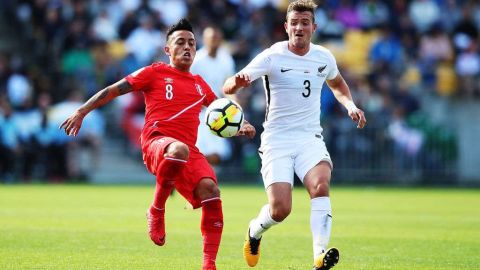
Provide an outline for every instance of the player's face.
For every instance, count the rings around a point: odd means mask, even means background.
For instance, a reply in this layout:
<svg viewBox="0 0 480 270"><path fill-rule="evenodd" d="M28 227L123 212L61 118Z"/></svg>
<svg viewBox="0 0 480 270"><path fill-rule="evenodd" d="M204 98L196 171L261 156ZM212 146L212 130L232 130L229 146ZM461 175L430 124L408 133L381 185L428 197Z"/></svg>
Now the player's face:
<svg viewBox="0 0 480 270"><path fill-rule="evenodd" d="M167 44L165 48L165 53L170 57L170 62L173 66L177 68L185 71L189 71L191 65L192 65L194 58L196 54L196 41L193 33L189 31L184 30L180 30L172 33Z"/></svg>
<svg viewBox="0 0 480 270"><path fill-rule="evenodd" d="M291 11L287 17L287 21L284 26L287 33L289 37L289 44L294 47L301 49L308 48L311 41L312 35L316 29L317 25L313 21L313 15L311 12L307 11L300 12L296 11Z"/></svg>

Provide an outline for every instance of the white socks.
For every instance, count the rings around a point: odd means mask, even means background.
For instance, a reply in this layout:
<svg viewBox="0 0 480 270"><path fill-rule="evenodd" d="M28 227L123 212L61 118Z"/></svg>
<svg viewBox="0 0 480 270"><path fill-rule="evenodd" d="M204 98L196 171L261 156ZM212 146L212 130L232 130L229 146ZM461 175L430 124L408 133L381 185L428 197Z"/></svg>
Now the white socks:
<svg viewBox="0 0 480 270"><path fill-rule="evenodd" d="M263 233L267 230L274 225L279 224L279 223L272 219L269 208L270 209L268 204L267 204L262 207L258 216L250 222L249 226L250 230L250 237L252 237L256 239L260 239Z"/></svg>
<svg viewBox="0 0 480 270"><path fill-rule="evenodd" d="M311 211L310 222L313 239L313 251L314 259L317 258L326 251L329 241L331 232L332 220L332 215L330 199L329 197L319 197L311 199ZM250 236L260 240L263 233L273 226L280 223L272 219L270 212L270 208L268 204L265 204L262 208L258 216L250 222L249 229L250 227Z"/></svg>
<svg viewBox="0 0 480 270"><path fill-rule="evenodd" d="M311 211L310 222L313 239L313 251L314 259L318 258L322 253L326 251L330 236L332 223L332 215L330 199L329 197L319 197L311 199Z"/></svg>

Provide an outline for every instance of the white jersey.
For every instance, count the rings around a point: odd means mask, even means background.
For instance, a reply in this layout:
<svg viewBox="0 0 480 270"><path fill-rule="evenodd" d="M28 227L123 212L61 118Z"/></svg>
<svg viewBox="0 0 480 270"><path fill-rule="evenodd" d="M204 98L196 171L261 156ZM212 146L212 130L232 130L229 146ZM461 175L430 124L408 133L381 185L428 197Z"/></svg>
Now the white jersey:
<svg viewBox="0 0 480 270"><path fill-rule="evenodd" d="M252 60L241 72L249 75L252 81L262 76L266 93L266 101L267 105L264 125L264 131L262 135L262 146L267 145L273 146L277 143L284 143L285 140L302 139L316 134L320 135L322 131L320 124L320 102L321 90L325 80L334 79L339 73L334 56L328 49L311 43L309 52L303 56L297 55L288 50L288 41L282 41L275 44L261 53Z"/></svg>
<svg viewBox="0 0 480 270"><path fill-rule="evenodd" d="M194 74L199 74L209 85L218 98L224 95L221 92L223 84L228 77L235 73L235 64L233 59L229 52L223 48L219 48L215 59L209 56L206 48L201 48L197 53L194 61L191 67L190 72ZM200 123L196 145L204 155L218 154L222 160L228 159L231 155L231 148L230 144L226 139L213 135L205 123L205 108L203 108L200 114Z"/></svg>
<svg viewBox="0 0 480 270"><path fill-rule="evenodd" d="M223 96L222 91L222 87L226 79L231 76L235 73L235 64L233 59L230 53L224 48L220 47L215 58L209 57L206 47L198 50L193 63L190 69L190 73L201 75L203 79L207 82L217 96L218 97Z"/></svg>

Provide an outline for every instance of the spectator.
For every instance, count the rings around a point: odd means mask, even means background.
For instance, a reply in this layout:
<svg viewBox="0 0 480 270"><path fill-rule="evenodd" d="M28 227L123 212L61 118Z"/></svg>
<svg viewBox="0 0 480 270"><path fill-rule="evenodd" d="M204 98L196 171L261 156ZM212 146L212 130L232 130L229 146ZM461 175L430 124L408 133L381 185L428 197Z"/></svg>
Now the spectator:
<svg viewBox="0 0 480 270"><path fill-rule="evenodd" d="M396 36L391 31L390 27L387 25L383 25L380 30L379 37L373 44L370 50L369 57L373 72L394 72L398 74L403 66L404 61L402 45Z"/></svg>
<svg viewBox="0 0 480 270"><path fill-rule="evenodd" d="M383 2L376 0L367 0L365 1L360 1L357 7L359 17L361 24L364 28L369 29L385 24L387 22L389 15L387 6Z"/></svg>
<svg viewBox="0 0 480 270"><path fill-rule="evenodd" d="M78 144L90 147L90 156L89 160L90 164L81 164L80 167L78 162L79 156L71 155L72 149L78 147L75 142L58 128L62 123L64 118L75 111L82 103L84 96L82 92L78 90L74 90L69 95L67 99L51 107L48 117L49 121L49 128L54 130L52 143L50 146L50 156L49 160L53 163L49 174L51 178L56 181L62 181L77 177L88 177L85 172L94 173L98 165L98 157L101 138L104 132L104 120L102 114L98 111L93 112L85 118L82 131L78 134L79 140ZM87 170L81 170L83 165L91 167Z"/></svg>
<svg viewBox="0 0 480 270"><path fill-rule="evenodd" d="M14 108L20 107L31 97L32 93L32 86L30 82L27 77L23 74L19 72L14 72L9 78L7 82L7 92L9 101Z"/></svg>
<svg viewBox="0 0 480 270"><path fill-rule="evenodd" d="M112 41L116 39L117 39L118 35L117 30L113 22L110 18L108 13L104 10L102 10L99 15L94 21L92 26L95 38L104 41Z"/></svg>
<svg viewBox="0 0 480 270"><path fill-rule="evenodd" d="M424 36L423 34L420 40L419 51L419 57L421 61L432 61L434 62L445 61L447 62L453 60L453 50L452 45L448 36L442 29L440 24L435 24Z"/></svg>
<svg viewBox="0 0 480 270"><path fill-rule="evenodd" d="M346 0L341 0L339 8L335 10L335 19L343 24L344 27L350 29L356 29L360 28L361 24L360 23L360 19L356 9L352 1Z"/></svg>
<svg viewBox="0 0 480 270"><path fill-rule="evenodd" d="M480 57L478 53L478 47L475 40L469 40L468 44L466 49L460 52L456 60L455 67L456 72L459 77L460 88L464 95L468 97L472 97L480 93L479 85L480 67Z"/></svg>
<svg viewBox="0 0 480 270"><path fill-rule="evenodd" d="M152 17L148 15L143 15L140 19L140 26L133 30L126 40L126 46L127 50L133 54L141 66L145 65L151 62L158 51L163 45L164 38L162 33L154 27L154 22Z"/></svg>
<svg viewBox="0 0 480 270"><path fill-rule="evenodd" d="M0 164L0 180L7 182L13 182L15 178L15 162L19 149L19 145L18 140L16 134L17 133L14 121L12 119L13 110L6 98L0 96Z"/></svg>
<svg viewBox="0 0 480 270"><path fill-rule="evenodd" d="M220 29L215 27L206 27L203 32L203 41L204 47L198 51L194 62L191 69L192 73L201 75L209 85L215 93L217 97L223 96L221 89L225 80L235 72L235 65L231 54L222 46L223 35ZM206 157L208 162L212 165L217 165L222 161L227 160L231 155L231 146L228 140L213 135L205 124L205 108L200 115L200 123L198 136L196 145L199 149Z"/></svg>
<svg viewBox="0 0 480 270"><path fill-rule="evenodd" d="M394 143L394 156L396 160L397 169L401 169L403 171L408 171L415 174L418 174L418 170L419 164L418 160L421 152L424 140L423 134L418 130L408 126L406 122L404 110L401 106L395 106L392 120L388 128L388 133Z"/></svg>
<svg viewBox="0 0 480 270"><path fill-rule="evenodd" d="M409 15L413 22L416 28L420 33L424 33L432 27L440 18L440 10L438 6L435 1L429 0L415 0L410 3L409 10Z"/></svg>

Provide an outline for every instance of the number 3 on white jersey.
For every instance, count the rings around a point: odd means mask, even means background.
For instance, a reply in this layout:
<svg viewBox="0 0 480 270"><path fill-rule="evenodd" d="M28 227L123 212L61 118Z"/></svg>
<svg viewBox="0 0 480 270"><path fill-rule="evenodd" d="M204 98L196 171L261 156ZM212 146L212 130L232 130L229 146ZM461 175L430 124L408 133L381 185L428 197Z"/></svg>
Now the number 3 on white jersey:
<svg viewBox="0 0 480 270"><path fill-rule="evenodd" d="M166 98L167 100L171 100L173 97L173 86L170 84L166 84Z"/></svg>

